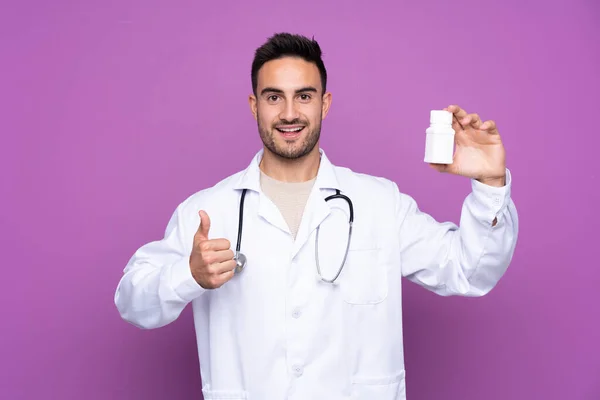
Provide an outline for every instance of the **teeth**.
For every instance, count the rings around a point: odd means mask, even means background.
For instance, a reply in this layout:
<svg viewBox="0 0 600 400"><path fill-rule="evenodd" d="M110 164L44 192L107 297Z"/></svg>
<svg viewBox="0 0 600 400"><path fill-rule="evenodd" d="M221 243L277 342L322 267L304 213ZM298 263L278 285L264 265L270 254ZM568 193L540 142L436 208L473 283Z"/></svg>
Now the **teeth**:
<svg viewBox="0 0 600 400"><path fill-rule="evenodd" d="M290 133L294 132L298 132L304 127L300 127L298 128L278 128L280 131Z"/></svg>

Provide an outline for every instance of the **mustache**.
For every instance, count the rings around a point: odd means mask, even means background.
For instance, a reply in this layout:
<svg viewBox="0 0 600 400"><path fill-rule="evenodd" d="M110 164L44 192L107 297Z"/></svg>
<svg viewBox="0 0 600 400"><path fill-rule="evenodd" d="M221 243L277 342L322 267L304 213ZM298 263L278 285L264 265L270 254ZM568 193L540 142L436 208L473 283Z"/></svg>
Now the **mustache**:
<svg viewBox="0 0 600 400"><path fill-rule="evenodd" d="M303 125L307 126L308 125L308 121L302 120L298 118L295 119L290 121L286 120L280 120L277 122L273 124L273 126L282 125Z"/></svg>

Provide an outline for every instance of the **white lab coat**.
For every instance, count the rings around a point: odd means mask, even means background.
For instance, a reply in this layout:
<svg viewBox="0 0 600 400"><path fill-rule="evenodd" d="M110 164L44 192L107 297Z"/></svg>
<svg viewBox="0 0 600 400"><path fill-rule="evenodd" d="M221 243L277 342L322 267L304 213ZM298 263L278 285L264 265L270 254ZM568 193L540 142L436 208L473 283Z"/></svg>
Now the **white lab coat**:
<svg viewBox="0 0 600 400"><path fill-rule="evenodd" d="M499 189L472 180L472 191L465 199L459 227L451 223L439 223L418 209L413 198L400 192L394 182L332 165L322 149L320 167L295 242L279 210L261 191L259 182L261 149L247 169L189 197L178 206L168 224L164 238L147 244L138 249L127 264L113 299L123 319L141 328L157 328L173 322L188 304L192 303L204 395L205 399L255 400L310 399L405 400L405 370L403 346L401 277L405 277L440 295L482 296L492 289L507 269L515 248L518 230L517 212L510 197L511 177L507 169L507 185ZM211 219L210 238L228 238L234 250L238 231L238 213L242 188L250 189L246 195L241 250L247 257L246 269L217 290L206 290L197 284L190 273L189 260L194 235L199 225L198 210L206 210ZM326 279L334 276L343 257L348 231L348 208L342 200L323 201L338 188L352 200L355 214L350 250L343 271L334 285L319 281L315 261L315 232L319 225L319 253L322 272Z"/></svg>

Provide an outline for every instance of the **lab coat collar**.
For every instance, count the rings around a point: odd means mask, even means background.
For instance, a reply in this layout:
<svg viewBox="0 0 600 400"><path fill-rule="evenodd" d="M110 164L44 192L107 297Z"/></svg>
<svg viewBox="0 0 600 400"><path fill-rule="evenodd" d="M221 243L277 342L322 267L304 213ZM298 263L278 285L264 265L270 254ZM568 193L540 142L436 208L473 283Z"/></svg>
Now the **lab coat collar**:
<svg viewBox="0 0 600 400"><path fill-rule="evenodd" d="M244 172L240 176L234 187L236 189L249 189L257 192L261 192L260 187L260 162L264 153L264 149L261 149L253 158L250 164ZM323 149L319 149L321 157L319 168L315 182L315 187L321 189L341 189L338 182L334 166L327 157Z"/></svg>
<svg viewBox="0 0 600 400"><path fill-rule="evenodd" d="M335 171L335 167L329 160L323 150L319 149L321 157L319 168L316 179L308 199L292 251L291 257L294 258L306 243L311 234L327 217L331 213L330 208L325 199L326 194L334 189L341 189ZM240 176L233 188L238 189L248 189L254 191L258 194L258 214L272 225L285 232L290 232L287 224L277 206L265 196L260 187L260 170L259 165L265 150L261 149L255 156L249 166Z"/></svg>

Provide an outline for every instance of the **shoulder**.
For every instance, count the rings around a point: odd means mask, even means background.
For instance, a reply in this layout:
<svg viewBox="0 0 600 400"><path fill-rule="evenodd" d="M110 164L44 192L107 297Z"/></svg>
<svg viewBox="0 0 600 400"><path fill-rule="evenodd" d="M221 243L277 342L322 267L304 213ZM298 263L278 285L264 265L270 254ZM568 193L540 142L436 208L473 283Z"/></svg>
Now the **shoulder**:
<svg viewBox="0 0 600 400"><path fill-rule="evenodd" d="M336 174L341 192L350 198L356 212L356 219L364 221L370 225L382 227L394 224L397 213L399 202L399 192L397 184L392 180L386 177L371 175L366 173L354 171L346 167L336 167Z"/></svg>
<svg viewBox="0 0 600 400"><path fill-rule="evenodd" d="M245 171L240 171L223 179L212 186L196 191L181 201L177 208L182 214L195 214L200 210L208 210L220 208L238 197L231 195L234 194L234 185Z"/></svg>
<svg viewBox="0 0 600 400"><path fill-rule="evenodd" d="M398 191L398 186L393 180L383 177L355 171L349 168L345 167L336 166L336 175L342 189L355 191L363 195L371 197L375 196L386 196L395 195Z"/></svg>
<svg viewBox="0 0 600 400"><path fill-rule="evenodd" d="M399 192L397 184L389 178L355 171L349 168L336 166L336 175L341 192L349 198L354 210L354 234L360 237L360 241L368 243L376 242L383 243L393 237L400 220L399 205Z"/></svg>
<svg viewBox="0 0 600 400"><path fill-rule="evenodd" d="M166 230L166 234L175 230L177 230L181 236L184 243L192 243L192 237L198 228L200 222L199 211L203 210L208 214L211 220L211 232L218 232L222 222L227 220L227 214L237 207L237 197L234 188L235 183L243 171L241 171L223 179L212 186L197 191L191 194L178 203L167 224Z"/></svg>
<svg viewBox="0 0 600 400"><path fill-rule="evenodd" d="M342 191L344 191L359 203L371 210L377 215L395 215L399 216L403 215L408 211L413 210L418 206L412 196L402 191L397 183L392 179L360 172L354 171L349 168L336 166L336 174Z"/></svg>

